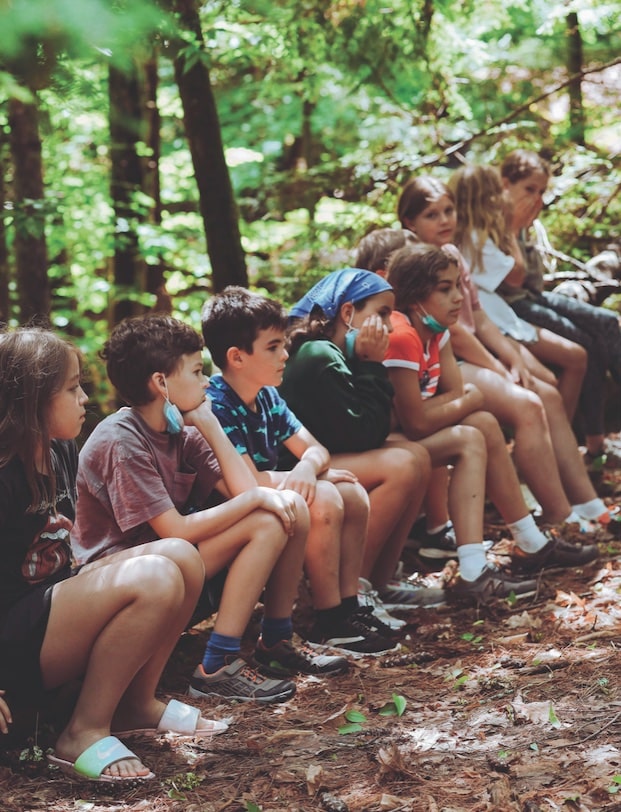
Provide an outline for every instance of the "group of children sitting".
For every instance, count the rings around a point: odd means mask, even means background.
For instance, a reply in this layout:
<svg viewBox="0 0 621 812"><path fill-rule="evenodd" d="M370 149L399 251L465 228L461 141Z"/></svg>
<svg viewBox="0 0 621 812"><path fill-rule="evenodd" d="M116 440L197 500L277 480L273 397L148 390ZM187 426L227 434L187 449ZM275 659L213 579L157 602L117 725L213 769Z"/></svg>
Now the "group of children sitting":
<svg viewBox="0 0 621 812"><path fill-rule="evenodd" d="M517 234L492 217L478 217L468 202L463 224L453 201L478 199L501 213L501 177L494 199L483 180L489 168L475 167L458 172L454 191L431 178L415 178L405 187L398 208L403 229L380 229L361 241L354 267L329 273L287 312L278 301L232 286L204 304L201 335L167 314L128 319L114 328L102 353L110 380L127 406L100 422L77 455L75 441L84 420L87 398L80 384L82 358L75 347L46 329L26 328L2 333L0 346L0 685L19 700L80 679L78 701L49 761L72 774L109 782L152 778L152 772L119 740L131 734L168 731L202 738L226 731L226 722L204 719L199 711L174 699L166 705L155 698L160 675L182 631L198 618L218 612L203 657L190 679L189 696L280 703L295 694L295 674L334 675L346 671L350 658L394 651L405 622L390 612L452 600L481 601L534 594L537 574L544 568L578 566L598 558L598 546L585 534L582 545L562 537L566 523L588 530L611 519L607 506L595 494L570 425L585 367L569 363L573 348L547 335L550 330L501 320L500 282L519 287ZM458 558L459 579L444 591L402 577L400 559L413 527L420 528L420 554L433 561ZM482 533L485 498L496 506L514 541L509 572L490 562ZM312 599L314 623L302 644L293 644L292 613L303 573ZM242 637L258 601L264 606L260 634L251 660L241 656ZM511 214L522 229L537 214L541 183L528 207L518 195ZM546 529L537 525L524 500L517 470L540 503ZM203 343L220 372L209 379L203 374ZM7 732L12 713L0 691L0 731ZM500 425L514 434L513 460ZM451 243L459 239L468 262Z"/></svg>

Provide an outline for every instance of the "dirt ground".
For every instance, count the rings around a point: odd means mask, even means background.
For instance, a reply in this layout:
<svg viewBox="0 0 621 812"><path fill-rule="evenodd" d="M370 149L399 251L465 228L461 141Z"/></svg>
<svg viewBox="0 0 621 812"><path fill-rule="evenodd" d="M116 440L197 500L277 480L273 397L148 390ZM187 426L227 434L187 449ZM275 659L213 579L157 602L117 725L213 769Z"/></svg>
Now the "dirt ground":
<svg viewBox="0 0 621 812"><path fill-rule="evenodd" d="M229 731L206 742L185 742L166 737L128 742L156 774L156 779L141 786L106 787L71 780L46 764L43 754L54 742L53 715L19 717L13 738L0 744L0 811L13 812L37 810L95 812L335 812L476 812L621 810L621 523L614 524L614 532L600 535L601 560L581 570L545 573L536 598L511 604L505 601L488 608L443 608L410 612L401 651L391 658L358 660L346 675L329 678L298 678L296 695L283 705L201 703L205 715L230 720ZM203 649L210 625L204 624L182 637L161 683L165 695L181 698L188 678ZM598 488L610 504L621 504L621 470L597 475ZM490 518L487 534L498 540L493 552L501 556L508 544ZM301 628L308 620L303 600L296 614ZM250 627L249 641L257 629L258 613ZM62 717L60 697L52 710Z"/></svg>

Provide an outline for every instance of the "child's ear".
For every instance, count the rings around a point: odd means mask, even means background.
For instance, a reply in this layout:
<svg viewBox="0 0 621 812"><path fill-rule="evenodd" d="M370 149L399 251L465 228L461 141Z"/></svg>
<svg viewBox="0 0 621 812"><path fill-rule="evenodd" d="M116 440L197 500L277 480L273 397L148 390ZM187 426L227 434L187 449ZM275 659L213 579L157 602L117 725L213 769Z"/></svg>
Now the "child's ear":
<svg viewBox="0 0 621 812"><path fill-rule="evenodd" d="M226 356L227 366L237 369L243 364L243 358L241 350L237 347L231 347L226 351Z"/></svg>
<svg viewBox="0 0 621 812"><path fill-rule="evenodd" d="M167 389L166 378L164 374L160 372L153 372L148 381L148 389L155 395L167 396Z"/></svg>
<svg viewBox="0 0 621 812"><path fill-rule="evenodd" d="M346 325L349 326L353 317L354 311L354 306L352 302L345 302L341 307L340 311L340 315Z"/></svg>

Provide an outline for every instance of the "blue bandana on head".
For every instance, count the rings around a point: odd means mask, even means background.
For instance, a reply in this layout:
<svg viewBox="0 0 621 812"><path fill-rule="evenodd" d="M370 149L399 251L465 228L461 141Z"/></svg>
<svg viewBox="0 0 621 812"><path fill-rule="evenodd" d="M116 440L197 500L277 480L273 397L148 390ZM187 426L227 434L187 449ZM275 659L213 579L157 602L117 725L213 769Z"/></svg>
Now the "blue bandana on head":
<svg viewBox="0 0 621 812"><path fill-rule="evenodd" d="M355 303L366 298L392 289L391 285L382 277L370 271L353 268L348 268L332 272L315 284L290 310L290 316L297 318L301 318L309 314L315 306L320 308L328 319L333 319L338 313L343 304L349 302Z"/></svg>

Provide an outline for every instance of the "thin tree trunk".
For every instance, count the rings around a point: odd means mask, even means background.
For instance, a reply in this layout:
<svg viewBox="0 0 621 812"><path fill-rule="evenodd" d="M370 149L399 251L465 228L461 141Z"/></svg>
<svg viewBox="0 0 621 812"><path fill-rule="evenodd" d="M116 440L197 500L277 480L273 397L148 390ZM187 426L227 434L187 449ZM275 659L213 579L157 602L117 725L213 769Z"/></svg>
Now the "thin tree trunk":
<svg viewBox="0 0 621 812"><path fill-rule="evenodd" d="M47 271L47 254L45 230L45 209L42 161L36 102L36 96L33 101L28 103L15 99L9 99L9 119L11 152L14 170L14 194L15 254L16 274L21 321L26 322L36 316L48 316L50 312L50 289Z"/></svg>
<svg viewBox="0 0 621 812"><path fill-rule="evenodd" d="M143 99L145 131L145 141L149 152L143 163L143 191L154 201L149 213L149 221L159 227L162 222L162 211L160 173L161 141L160 132L160 117L157 98L159 80L158 73L158 54L154 47L144 65ZM159 312L172 310L172 303L165 286L164 264L161 258L155 263L148 263L146 267L146 290L156 296L155 310Z"/></svg>
<svg viewBox="0 0 621 812"><path fill-rule="evenodd" d="M125 317L138 314L143 310L131 295L145 291L145 262L140 258L138 237L136 226L140 218L135 203L136 193L142 190L142 167L136 144L141 140L142 116L140 86L136 65L132 62L132 68L124 72L111 65L109 71L110 143L111 172L110 176L111 194L115 217L114 246L114 282L117 292L112 311L112 323L117 323Z"/></svg>
<svg viewBox="0 0 621 812"><path fill-rule="evenodd" d="M239 229L238 214L224 153L217 110L210 80L209 72L204 60L199 58L189 66L182 51L175 59L175 74L184 112L184 122L199 193L200 209L206 236L208 252L212 268L212 283L215 292L220 291L229 284L247 286L248 280L245 259ZM196 0L174 0L173 5L186 29L194 34L197 46L202 50L204 46Z"/></svg>
<svg viewBox="0 0 621 812"><path fill-rule="evenodd" d="M567 63L569 75L577 77L569 84L569 103L570 137L573 142L583 146L585 142L585 119L582 95L582 84L581 77L583 66L582 38L577 13L572 12L567 15L566 22L568 42Z"/></svg>
<svg viewBox="0 0 621 812"><path fill-rule="evenodd" d="M0 217L0 322L8 322L10 315L9 278L10 278L9 259L7 240L7 233L4 217ZM0 135L0 212L5 212L6 196L6 188L5 181L8 159L8 139L2 132Z"/></svg>

